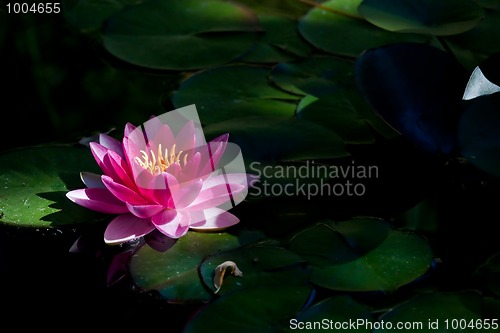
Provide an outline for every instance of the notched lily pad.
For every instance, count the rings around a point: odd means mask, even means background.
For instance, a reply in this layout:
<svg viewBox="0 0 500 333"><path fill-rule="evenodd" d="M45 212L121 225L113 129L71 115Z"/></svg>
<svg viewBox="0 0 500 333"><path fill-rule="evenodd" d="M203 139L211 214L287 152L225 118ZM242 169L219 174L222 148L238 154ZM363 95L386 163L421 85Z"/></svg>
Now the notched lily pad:
<svg viewBox="0 0 500 333"><path fill-rule="evenodd" d="M269 71L267 67L247 65L228 65L197 72L182 82L177 90L173 93L172 102L176 108L192 104L196 104L201 120L207 125L231 119L252 116L266 116L284 118L290 118L294 116L296 104L301 97L276 88L267 78Z"/></svg>
<svg viewBox="0 0 500 333"><path fill-rule="evenodd" d="M363 0L358 8L358 12L371 23L389 31L409 33L415 33L435 35L450 35L462 33L471 29L475 26L483 19L485 14L483 10L475 1L469 0L442 0L438 1L428 0L400 0L396 1L388 0Z"/></svg>
<svg viewBox="0 0 500 333"><path fill-rule="evenodd" d="M200 1L195 0L175 1L152 0L133 6L128 6L112 15L107 21L103 36L103 46L113 55L127 62L147 68L169 70L179 70L198 69L223 64L231 61L248 51L257 39L257 32L261 30L256 15L248 8L229 2L216 0Z"/></svg>
<svg viewBox="0 0 500 333"><path fill-rule="evenodd" d="M388 223L380 219L372 218L358 218L337 223L321 223L297 233L289 242L290 250L304 257L312 267L311 282L323 287L336 290L351 291L383 291L390 292L417 279L426 273L433 261L432 251L427 243L423 238L416 234L399 231L391 228Z"/></svg>
<svg viewBox="0 0 500 333"><path fill-rule="evenodd" d="M206 305L191 318L182 333L197 333L201 332L212 333L220 333L222 329L229 332L248 333L271 333L280 331L289 325L289 321L305 304L311 293L311 288L307 286L262 286L233 292L217 299Z"/></svg>
<svg viewBox="0 0 500 333"><path fill-rule="evenodd" d="M392 43L403 42L415 42L424 43L428 41L428 37L420 34L398 33L388 31L375 26L367 21L358 13L357 8L362 0L330 0L322 3L320 7L311 9L307 14L300 18L299 23L299 30L303 37L318 49L332 54L355 57L365 49L376 47Z"/></svg>
<svg viewBox="0 0 500 333"><path fill-rule="evenodd" d="M209 300L214 296L205 287L200 278L198 271L200 265L205 257L233 249L253 242L264 237L260 232L243 232L237 236L226 233L200 233L190 231L165 252L160 252L145 244L135 252L130 261L130 274L135 285L143 292L157 291L168 303L200 302Z"/></svg>
<svg viewBox="0 0 500 333"><path fill-rule="evenodd" d="M26 227L61 227L95 222L103 219L105 215L92 211L74 204L64 195L70 190L85 187L80 178L80 171L87 171L99 173L100 171L89 149L82 146L64 145L25 147L3 153L0 157L0 222L5 224Z"/></svg>

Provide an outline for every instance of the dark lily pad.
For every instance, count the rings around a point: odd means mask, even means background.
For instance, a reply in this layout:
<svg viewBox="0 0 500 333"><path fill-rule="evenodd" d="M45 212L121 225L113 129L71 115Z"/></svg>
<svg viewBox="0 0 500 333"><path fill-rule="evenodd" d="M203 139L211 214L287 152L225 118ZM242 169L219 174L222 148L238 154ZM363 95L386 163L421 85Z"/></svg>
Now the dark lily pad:
<svg viewBox="0 0 500 333"><path fill-rule="evenodd" d="M229 2L217 0L200 1L194 0L176 1L152 0L133 6L129 6L111 16L107 21L103 36L103 42L105 49L118 58L135 65L156 69L177 70L197 69L227 63L248 51L257 39L257 31L261 31L257 18L253 12L242 6Z"/></svg>
<svg viewBox="0 0 500 333"><path fill-rule="evenodd" d="M239 145L246 159L259 162L271 162L299 160L344 157L349 155L343 140L335 133L317 124L303 120L293 118L289 119L281 119L270 117L244 117L206 126L204 132L207 137L213 137L225 133L229 133L229 140Z"/></svg>
<svg viewBox="0 0 500 333"><path fill-rule="evenodd" d="M497 41L497 37L500 33L500 12L496 11L488 10L483 20L472 29L463 33L455 35L447 36L446 39L450 44L458 46L466 52L472 53L476 61L476 65L480 61L493 54L500 52L500 46ZM497 7L500 8L500 4L496 1Z"/></svg>
<svg viewBox="0 0 500 333"><path fill-rule="evenodd" d="M334 131L347 143L354 144L362 144L373 143L375 140L374 132L367 120L360 115L350 102L346 95L348 93L340 90L330 94L326 97L319 99L311 95L305 96L298 105L297 112L297 118L314 122Z"/></svg>
<svg viewBox="0 0 500 333"><path fill-rule="evenodd" d="M93 222L104 219L105 215L94 212L74 204L64 195L70 190L85 187L80 178L80 172L85 171L99 173L100 171L89 149L83 146L62 145L27 147L9 151L0 155L0 223L24 227L61 227Z"/></svg>
<svg viewBox="0 0 500 333"><path fill-rule="evenodd" d="M373 109L394 128L411 141L422 149L434 153L450 154L456 151L457 146L456 137L456 128L461 112L460 100L468 78L466 70L448 54L434 47L415 43L398 43L365 51L357 58L355 75L360 90Z"/></svg>
<svg viewBox="0 0 500 333"><path fill-rule="evenodd" d="M296 20L283 15L271 14L263 14L258 15L260 24L264 31L261 37L248 55L242 57L242 61L252 63L274 63L292 60L299 58L308 56L314 49L302 39L298 32Z"/></svg>
<svg viewBox="0 0 500 333"><path fill-rule="evenodd" d="M353 332L371 332L368 326L363 327L351 326L350 323L362 321L373 322L374 320L371 308L357 302L351 297L346 295L336 296L325 299L318 302L300 312L290 323L286 332L292 332L302 328L310 332L318 332L328 330L332 331ZM317 323L322 324L319 328Z"/></svg>
<svg viewBox="0 0 500 333"><path fill-rule="evenodd" d="M416 296L394 308L380 317L379 320L386 323L385 328L375 329L374 333L390 332L395 330L396 324L401 323L407 325L407 331L429 331L450 332L454 331L467 332L478 332L477 328L468 326L481 318L482 299L479 293L475 291L465 291L456 293L446 293L424 294ZM392 325L392 330L388 327Z"/></svg>
<svg viewBox="0 0 500 333"><path fill-rule="evenodd" d="M319 49L333 54L354 57L366 49L399 42L419 42L423 43L427 41L429 37L417 34L395 33L377 27L368 22L358 13L357 8L362 0L332 0L322 3L320 7L314 8L301 18L299 22L299 30L304 38L314 46Z"/></svg>
<svg viewBox="0 0 500 333"><path fill-rule="evenodd" d="M379 27L389 31L409 33L416 33L434 35L452 35L462 33L471 29L477 25L484 17L484 11L475 1L469 0L442 0L438 1L428 0L401 0L397 1L385 0L363 0L358 7L358 12L371 23Z"/></svg>
<svg viewBox="0 0 500 333"><path fill-rule="evenodd" d="M243 245L251 243L264 237L258 232L244 233L238 236L225 233L210 233L188 232L188 234L179 239L171 248L164 252L159 252L146 244L142 246L135 252L130 261L130 273L133 281L140 291L146 292L155 291L168 302L177 303L209 301L214 296L205 287L200 278L198 269L205 257L233 249Z"/></svg>
<svg viewBox="0 0 500 333"><path fill-rule="evenodd" d="M500 296L500 252L489 257L486 262L479 266L476 272L477 276L483 280L490 291L497 296Z"/></svg>
<svg viewBox="0 0 500 333"><path fill-rule="evenodd" d="M390 292L417 279L427 272L432 263L432 252L426 241L418 235L391 229L386 221L374 218L358 218L348 221L344 221L337 224L327 223L320 223L297 234L290 240L289 249L301 255L312 265L311 282L323 287L336 290L351 291L383 291Z"/></svg>
<svg viewBox="0 0 500 333"><path fill-rule="evenodd" d="M215 300L207 305L194 315L188 323L182 333L193 333L204 332L209 333L216 332L220 332L221 328L229 332L248 333L273 333L288 326L289 321L305 304L310 295L311 291L310 287L306 286L270 286L272 287L264 286L254 288L246 289L226 295Z"/></svg>
<svg viewBox="0 0 500 333"><path fill-rule="evenodd" d="M259 14L276 14L283 15L287 16L291 18L297 18L303 15L310 9L311 5L301 1L291 0L269 0L265 1L257 0L238 0L238 3L242 4L249 7L254 11Z"/></svg>
<svg viewBox="0 0 500 333"><path fill-rule="evenodd" d="M277 85L285 90L295 94L306 95L310 94L319 97L323 96L336 90L339 85L351 87L355 85L354 80L354 61L332 56L313 56L303 60L285 63L280 63L274 66L268 77Z"/></svg>
<svg viewBox="0 0 500 333"><path fill-rule="evenodd" d="M500 138L498 134L500 130L500 91L492 94L478 97L466 102L465 110L460 120L458 127L458 135L461 154L471 163L483 171L500 178Z"/></svg>
<svg viewBox="0 0 500 333"><path fill-rule="evenodd" d="M267 77L269 69L265 67L246 65L228 65L199 72L191 76L181 83L178 89L173 93L172 102L176 109L187 105L196 104L202 123L207 125L235 118L254 116L269 116L285 118L292 118L300 96L294 95L273 86Z"/></svg>
<svg viewBox="0 0 500 333"><path fill-rule="evenodd" d="M114 13L125 7L123 1L117 0L83 0L81 1L77 1L75 5L65 10L64 13L65 18L72 24L84 32L100 29L104 21Z"/></svg>

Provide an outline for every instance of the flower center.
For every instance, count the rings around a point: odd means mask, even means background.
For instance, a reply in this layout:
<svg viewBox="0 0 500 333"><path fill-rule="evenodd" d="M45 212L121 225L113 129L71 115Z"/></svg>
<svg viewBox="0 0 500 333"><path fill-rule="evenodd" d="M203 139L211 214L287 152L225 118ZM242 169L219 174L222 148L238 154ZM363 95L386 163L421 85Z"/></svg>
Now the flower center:
<svg viewBox="0 0 500 333"><path fill-rule="evenodd" d="M174 144L170 150L170 155L168 149L162 150L161 144L158 145L157 153L151 149L145 150L141 150L140 152L142 156L140 158L139 156L135 157L135 161L142 167L147 170L152 174L155 175L159 174L163 172L170 166L175 163L179 163L180 166L181 156L183 156L183 165L186 165L188 155L186 154L182 155L183 151L176 153L176 145Z"/></svg>

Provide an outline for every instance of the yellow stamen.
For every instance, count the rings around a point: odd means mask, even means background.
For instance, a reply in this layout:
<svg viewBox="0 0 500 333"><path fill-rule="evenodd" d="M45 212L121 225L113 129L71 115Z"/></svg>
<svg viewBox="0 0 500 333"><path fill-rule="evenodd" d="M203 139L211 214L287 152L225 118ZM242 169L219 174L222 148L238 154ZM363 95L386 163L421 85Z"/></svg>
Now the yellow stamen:
<svg viewBox="0 0 500 333"><path fill-rule="evenodd" d="M181 157L183 157L183 166L187 165L187 160L188 154L183 154L183 150L177 153L175 151L176 147L175 143L170 150L170 157L168 153L168 149L165 149L163 154L161 144L159 144L156 150L157 152L155 155L155 150L150 148L146 150L140 150L141 155L134 158L135 161L142 167L147 170L152 174L155 175L159 174L163 172L174 163L181 165Z"/></svg>

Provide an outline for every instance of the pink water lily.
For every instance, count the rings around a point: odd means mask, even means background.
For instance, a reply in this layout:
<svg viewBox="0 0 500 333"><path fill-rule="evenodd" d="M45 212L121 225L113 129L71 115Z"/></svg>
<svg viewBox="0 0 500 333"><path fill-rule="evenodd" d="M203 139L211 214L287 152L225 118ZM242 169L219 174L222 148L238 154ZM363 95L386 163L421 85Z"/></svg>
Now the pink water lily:
<svg viewBox="0 0 500 333"><path fill-rule="evenodd" d="M108 225L104 234L104 241L109 244L117 244L133 240L146 235L155 230L171 238L178 238L186 234L189 230L220 230L237 224L239 219L227 211L245 198L252 178L245 171L241 156L236 145L229 143L227 134L218 137L206 143L195 109L186 107L149 119L141 128L128 123L125 127L123 140L119 141L107 134L100 134L98 142L89 142L90 149L103 174L97 174L82 172L81 177L86 188L69 191L66 196L75 203L84 207L104 213L117 215Z"/></svg>

